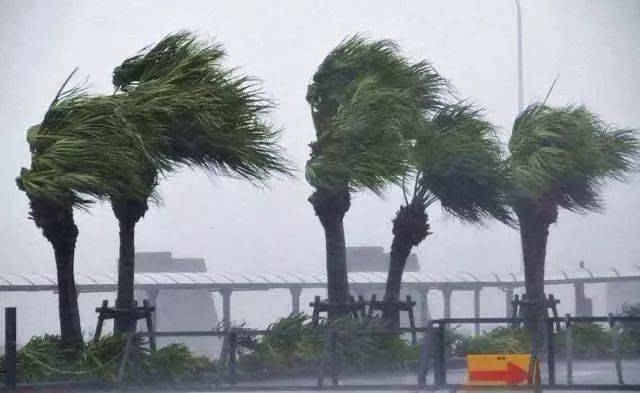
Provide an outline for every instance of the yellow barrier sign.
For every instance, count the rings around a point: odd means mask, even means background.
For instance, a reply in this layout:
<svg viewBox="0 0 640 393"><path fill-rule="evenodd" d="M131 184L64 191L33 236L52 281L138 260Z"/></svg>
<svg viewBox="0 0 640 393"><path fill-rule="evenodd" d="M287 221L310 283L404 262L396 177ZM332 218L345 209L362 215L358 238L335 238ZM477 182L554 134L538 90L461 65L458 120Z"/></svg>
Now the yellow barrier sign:
<svg viewBox="0 0 640 393"><path fill-rule="evenodd" d="M531 355L527 354L485 354L481 355L467 355L468 385L527 385L530 379L533 383L540 382L540 373L538 361L535 363L534 367L530 367L531 359ZM533 376L528 376L531 369Z"/></svg>

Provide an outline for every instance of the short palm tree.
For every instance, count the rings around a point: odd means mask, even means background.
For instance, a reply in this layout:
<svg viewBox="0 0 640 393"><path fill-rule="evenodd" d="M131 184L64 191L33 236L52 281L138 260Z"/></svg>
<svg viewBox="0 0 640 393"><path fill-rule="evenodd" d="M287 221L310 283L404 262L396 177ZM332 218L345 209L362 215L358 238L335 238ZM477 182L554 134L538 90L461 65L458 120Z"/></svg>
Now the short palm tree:
<svg viewBox="0 0 640 393"><path fill-rule="evenodd" d="M89 97L77 88L65 90L63 85L40 124L29 129L27 138L32 155L30 169L23 168L17 180L19 188L27 194L30 202L30 216L54 249L57 276L60 330L63 343L71 347L78 347L82 342L82 336L74 275L74 254L78 230L74 221L73 208L87 209L95 198L103 198L113 195L139 195L142 191L142 183L134 173L141 164L137 150L140 146L137 139L121 132L123 123L113 119L111 115L118 101L109 97Z"/></svg>
<svg viewBox="0 0 640 393"><path fill-rule="evenodd" d="M124 109L125 115L131 117L143 142L151 141L150 149L168 164L157 171L154 165L140 169L140 177L146 180L147 194L139 198L111 198L112 206L120 226L120 249L118 271L117 307L128 310L134 305L134 285L135 225L144 215L148 207L147 202L153 191L159 175L176 169L181 165L201 168L216 175L225 175L243 178L255 183L262 183L275 174L290 174L291 167L277 143L279 131L266 121L266 116L272 106L259 90L256 79L234 75L234 70L224 67L221 62L225 54L220 45L202 42L193 34L181 32L166 37L152 48L126 60L114 70L113 81L118 96L124 96L131 107ZM115 332L122 333L135 330L135 320L123 316L116 319Z"/></svg>
<svg viewBox="0 0 640 393"><path fill-rule="evenodd" d="M601 210L600 188L607 179L621 179L632 169L640 147L633 130L617 128L606 124L584 106L549 107L544 103L536 103L525 109L515 120L509 144L510 156L508 160L510 184L510 201L519 223L525 274L526 299L530 305L524 309L525 316L530 319L527 325L532 335L532 350L538 353L543 349L544 325L535 321L546 315L544 287L545 259L549 226L557 221L559 207L574 212L584 213Z"/></svg>
<svg viewBox="0 0 640 393"><path fill-rule="evenodd" d="M469 104L459 103L446 106L436 112L431 118L423 120L410 149L412 185L402 187L405 201L400 207L393 222L393 238L390 255L390 262L384 299L386 305L383 312L383 317L389 326L399 327L398 305L402 276L407 259L413 247L418 245L430 234L427 209L437 201L445 211L466 222L479 223L486 218L493 217L505 223L511 223L511 218L504 194L504 173L500 147L493 126L483 118L482 113Z"/></svg>
<svg viewBox="0 0 640 393"><path fill-rule="evenodd" d="M374 41L358 35L345 40L329 53L316 71L308 88L307 97L316 133L316 141L310 144L311 154L306 167L306 179L316 189L309 199L324 229L326 245L326 264L328 280L328 298L331 303L341 304L349 300L345 239L343 219L350 206L350 193L368 189L379 194L387 184L400 182L407 169L408 136L412 135L424 114L441 106L440 94L447 88L445 82L427 62L412 63L402 56L397 45L389 40Z"/></svg>

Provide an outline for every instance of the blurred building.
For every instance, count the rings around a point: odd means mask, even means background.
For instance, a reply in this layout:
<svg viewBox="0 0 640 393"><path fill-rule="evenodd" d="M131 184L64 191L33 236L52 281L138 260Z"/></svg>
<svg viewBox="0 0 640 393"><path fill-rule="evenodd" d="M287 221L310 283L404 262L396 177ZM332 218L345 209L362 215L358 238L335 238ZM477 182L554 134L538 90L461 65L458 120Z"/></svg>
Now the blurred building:
<svg viewBox="0 0 640 393"><path fill-rule="evenodd" d="M606 284L606 309L607 313L619 313L625 303L630 304L640 304L640 283L637 281L629 281L627 282L612 282Z"/></svg>
<svg viewBox="0 0 640 393"><path fill-rule="evenodd" d="M160 331L181 331L212 330L216 328L219 322L211 291L198 289L166 289L160 290L154 289L152 290L136 290L135 298L140 305L143 299L149 299L150 303L157 308L154 317L155 330ZM137 273L198 273L207 271L205 260L201 258L173 258L171 252L137 252L135 258L135 269ZM220 339L207 337L181 337L177 338L159 338L157 342L160 347L173 343L183 343L195 352L211 357L219 355L221 347ZM138 325L139 330L146 330L145 322L141 320Z"/></svg>

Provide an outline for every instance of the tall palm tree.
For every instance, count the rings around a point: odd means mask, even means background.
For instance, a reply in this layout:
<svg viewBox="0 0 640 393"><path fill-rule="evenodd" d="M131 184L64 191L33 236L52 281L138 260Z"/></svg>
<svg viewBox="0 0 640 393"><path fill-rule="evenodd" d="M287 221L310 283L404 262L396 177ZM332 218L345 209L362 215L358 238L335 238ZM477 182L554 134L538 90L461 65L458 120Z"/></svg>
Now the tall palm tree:
<svg viewBox="0 0 640 393"><path fill-rule="evenodd" d="M466 222L478 223L491 216L510 225L511 220L504 194L504 174L500 145L495 134L494 127L484 119L481 112L468 104L460 103L446 106L436 112L432 118L423 120L410 149L410 161L412 169L413 184L410 188L403 183L404 203L397 212L393 224L393 238L390 255L390 262L384 298L386 304L382 316L391 327L399 327L399 310L398 305L402 276L407 259L413 247L418 245L430 234L427 209L437 201L445 211Z"/></svg>
<svg viewBox="0 0 640 393"><path fill-rule="evenodd" d="M549 226L557 221L559 207L574 212L582 213L601 210L600 190L604 182L609 179L621 180L633 168L640 146L633 130L617 128L606 124L592 112L583 106L550 107L543 103L536 103L525 109L515 120L509 144L510 156L508 160L511 188L510 202L517 217L519 224L525 273L525 297L530 305L524 309L525 316L530 319L527 326L532 335L532 351L541 352L544 340L544 326L541 320L546 314L544 287L545 259Z"/></svg>
<svg viewBox="0 0 640 393"><path fill-rule="evenodd" d="M135 174L140 163L138 151L139 145L135 138L121 132L123 123L114 120L111 115L118 101L109 97L90 97L77 88L64 90L68 78L47 111L41 123L28 131L27 138L32 155L30 169L23 168L17 180L18 187L27 194L30 204L30 216L53 248L56 263L60 329L62 342L72 348L83 344L74 275L74 256L78 230L74 221L73 208L88 209L94 198L103 198L109 195L137 195L141 193L141 182Z"/></svg>
<svg viewBox="0 0 640 393"><path fill-rule="evenodd" d="M111 198L112 207L120 226L120 249L118 271L117 308L132 309L134 300L134 285L135 225L144 215L148 207L147 201L157 183L158 176L177 169L182 165L201 168L213 174L237 177L261 184L274 174L290 174L291 167L278 144L279 131L266 121L266 116L273 105L261 93L256 79L235 75L235 71L221 64L225 54L220 45L203 42L189 32L180 32L166 37L153 47L127 59L114 70L113 81L117 95L126 97L132 108L125 115L136 119L137 131L143 141L153 140L153 151L165 158L168 166L156 171L154 166L140 169L140 177L146 180L148 194L138 198ZM135 330L135 320L123 316L116 319L115 332L121 333Z"/></svg>
<svg viewBox="0 0 640 393"><path fill-rule="evenodd" d="M316 134L316 140L310 144L311 154L306 167L306 179L316 189L309 199L324 230L326 245L326 264L328 280L328 300L337 304L348 302L349 297L343 217L350 208L350 193L368 189L379 194L387 184L400 182L407 168L406 155L409 147L406 137L414 133L424 114L441 106L441 93L447 89L446 83L427 61L412 63L402 56L396 43L388 40L375 41L357 35L345 40L329 53L316 71L308 88L307 97Z"/></svg>

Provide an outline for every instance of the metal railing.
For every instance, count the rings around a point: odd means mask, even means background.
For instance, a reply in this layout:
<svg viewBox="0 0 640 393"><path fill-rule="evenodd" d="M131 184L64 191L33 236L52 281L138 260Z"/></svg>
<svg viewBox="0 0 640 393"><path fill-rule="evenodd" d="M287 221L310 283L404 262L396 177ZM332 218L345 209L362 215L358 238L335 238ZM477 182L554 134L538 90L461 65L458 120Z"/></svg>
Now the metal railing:
<svg viewBox="0 0 640 393"><path fill-rule="evenodd" d="M547 383L533 383L524 387L528 389L543 390L640 390L640 384L625 384L623 376L622 359L619 336L616 325L620 322L640 322L640 316L618 316L611 314L607 316L591 317L574 317L566 313L565 317L548 317L541 320L546 326L546 343ZM575 323L607 323L611 330L613 360L616 372L617 384L575 384L573 377L573 346L572 331ZM522 318L445 318L431 321L424 344L423 353L418 374L418 386L426 386L429 358L433 358L434 374L434 388L452 390L491 390L496 389L519 390L517 386L490 385L474 386L447 383L447 364L445 344L445 331L447 325L458 324L508 323L514 326L526 323L528 319ZM566 332L565 346L566 376L567 380L565 384L556 383L556 349L555 336L553 332L554 325L559 327L563 324Z"/></svg>
<svg viewBox="0 0 640 393"><path fill-rule="evenodd" d="M277 330L256 330L232 328L222 331L139 332L128 335L124 348L116 383L82 387L81 390L126 389L131 384L142 384L141 351L145 338L172 337L218 337L224 340L223 349L220 359L224 367L218 367L217 383L175 385L153 386L153 390L196 391L308 391L316 390L337 391L413 391L508 390L512 391L571 390L593 391L600 390L640 390L640 385L625 383L617 324L629 322L640 322L640 317L627 317L610 315L602 317L573 317L568 314L564 317L544 318L548 331L552 332L555 325L562 324L566 332L565 348L566 374L566 383L556 383L555 339L553 334L548 335L546 360L547 382L520 386L498 385L473 386L465 384L447 383L448 361L446 342L446 326L454 324L522 324L527 321L523 318L452 318L432 320L426 327L406 328L390 331L361 328L357 330L342 331L337 328L316 329L312 332ZM267 335L290 336L313 334L324 339L324 350L317 369L315 384L299 385L238 385L237 359L239 338ZM415 384L341 384L339 380L339 366L336 354L336 341L349 335L397 335L402 333L423 334ZM611 329L612 351L617 380L616 384L587 384L575 383L573 376L573 350L572 329L575 324L588 322L607 323ZM50 388L63 387L67 390L74 390L74 385L63 382L42 385ZM429 385L427 376L433 368L433 383ZM127 379L127 371L132 371L133 381ZM6 370L15 370L15 365L7 364ZM16 357L7 356L4 361L10 361ZM331 382L328 386L324 382L328 376ZM7 377L8 383L12 377L15 384L15 375ZM38 384L27 384L38 390Z"/></svg>
<svg viewBox="0 0 640 393"><path fill-rule="evenodd" d="M190 332L141 332L130 336L118 380L123 384L124 368L130 358L135 361L135 345L141 343L143 337L192 337L207 336L224 338L228 351L220 357L228 362L227 375L223 379L230 385L210 387L211 391L238 390L282 391L299 390L410 390L418 391L445 390L451 391L470 390L596 390L640 390L640 384L624 384L619 338L616 327L618 322L640 322L640 317L618 316L610 315L602 317L575 317L568 315L564 317L543 318L548 333L546 342L547 383L537 381L525 386L503 385L472 386L467 384L451 384L447 382L447 352L445 338L447 325L456 324L487 324L506 323L517 326L528 321L524 318L452 318L432 320L426 327L379 331L369 330L349 331L348 334L367 335L396 335L401 333L424 334L417 371L416 384L352 385L339 385L335 349L337 340L343 332L338 329L329 329L313 333L326 337L323 356L318 367L316 385L247 386L237 387L236 353L238 336L256 336L270 334L285 336L303 334L298 331L294 332L265 330L231 329L226 331ZM573 324L591 322L608 323L611 329L613 360L616 370L617 384L595 384L575 383L573 377L572 334ZM566 333L565 348L565 356L567 371L567 382L563 383L556 383L556 351L553 327L564 325ZM431 365L433 369L433 384L426 383ZM332 384L325 385L324 380L328 373ZM134 370L139 371L134 364Z"/></svg>

